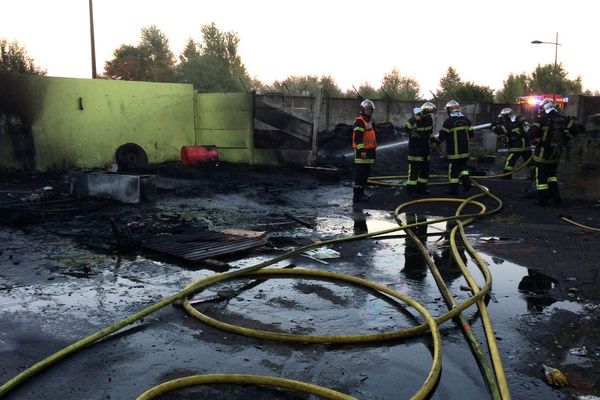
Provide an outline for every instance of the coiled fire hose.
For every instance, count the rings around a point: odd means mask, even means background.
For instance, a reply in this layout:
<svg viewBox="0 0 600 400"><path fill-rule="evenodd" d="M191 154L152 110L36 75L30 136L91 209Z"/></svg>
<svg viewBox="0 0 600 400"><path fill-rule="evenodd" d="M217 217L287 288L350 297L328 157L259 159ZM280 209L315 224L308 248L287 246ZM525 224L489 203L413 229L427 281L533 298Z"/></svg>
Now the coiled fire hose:
<svg viewBox="0 0 600 400"><path fill-rule="evenodd" d="M465 310L474 304L485 309L484 298L491 290L491 276L483 260L477 256L474 249L469 245L464 234L461 221L468 222L499 211L502 206L501 201L482 186L476 184L484 193L465 200L460 200L461 204L455 215L344 238L339 238L320 242L301 247L274 258L240 270L218 274L196 281L181 291L157 303L70 345L40 361L0 386L0 397L36 374L70 355L176 301L190 296L215 283L247 276L283 276L296 275L341 280L377 290L409 304L423 315L426 323L421 325L394 332L363 335L329 336L302 336L280 333L264 332L231 326L204 316L202 320L225 329L238 330L241 334L262 335L267 339L308 343L361 343L404 338L430 331L433 339L434 346L432 367L422 386L411 399L426 399L438 380L441 368L441 341L437 326L450 319L457 317ZM296 270L262 269L309 250L348 241L358 240L444 221L457 221L457 227L453 230L454 236L457 228L461 231L463 242L475 259L485 278L485 284L481 289L468 276L468 271L463 263L462 267L474 295L462 303L454 306L446 313L434 319L426 309L410 298L381 285L352 276L325 271L309 270ZM261 377L253 375L229 375L211 374L178 379L153 388L141 395L138 399L150 399L162 393L186 386L213 382L228 383L250 383L283 387L304 391L330 399L349 399L353 397L332 390L300 382L273 377ZM493 338L493 332L486 334L500 391L503 399L510 399L497 350L490 344ZM490 211L472 199L479 196L489 196L498 202L498 206ZM474 204L482 210L479 214L459 214L466 204ZM452 238L451 243L455 257L459 260L455 248L456 244ZM189 302L184 300L185 307L191 312ZM482 311L482 319L486 318ZM395 211L398 213L402 206Z"/></svg>

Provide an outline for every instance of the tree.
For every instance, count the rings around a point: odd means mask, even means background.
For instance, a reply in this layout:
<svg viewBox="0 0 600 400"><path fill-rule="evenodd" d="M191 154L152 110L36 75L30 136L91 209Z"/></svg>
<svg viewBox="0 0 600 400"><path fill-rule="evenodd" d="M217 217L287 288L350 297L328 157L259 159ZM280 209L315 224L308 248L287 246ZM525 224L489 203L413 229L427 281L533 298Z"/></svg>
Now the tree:
<svg viewBox="0 0 600 400"><path fill-rule="evenodd" d="M362 99L374 99L378 97L378 91L372 86L367 82L363 82L357 89L358 93L353 89L346 92L346 97L358 97Z"/></svg>
<svg viewBox="0 0 600 400"><path fill-rule="evenodd" d="M323 88L324 94L328 97L343 97L343 92L337 85L333 77L327 75L325 76L321 76L320 80L320 84Z"/></svg>
<svg viewBox="0 0 600 400"><path fill-rule="evenodd" d="M518 75L513 75L512 72L504 82L503 80L503 88L499 90L496 94L496 101L500 103L516 103L516 97L529 94L531 91L529 87L529 82L530 78L526 73L522 73Z"/></svg>
<svg viewBox="0 0 600 400"><path fill-rule="evenodd" d="M161 82L169 82L174 80L175 68L175 58L169 47L169 42L167 37L154 25L142 29L141 38L139 47L142 52L147 58L147 73L150 81Z"/></svg>
<svg viewBox="0 0 600 400"><path fill-rule="evenodd" d="M561 63L556 66L556 77L554 73L554 64L547 64L543 66L538 64L536 68L532 73L529 82L530 89L535 93L553 93L553 88L556 94L565 94L572 95L582 93L582 81L580 75L574 80L567 79L567 73L564 69Z"/></svg>
<svg viewBox="0 0 600 400"><path fill-rule="evenodd" d="M245 91L255 87L255 82L250 78L238 53L239 37L235 32L221 32L214 23L201 26L202 41L197 43L189 39L180 57L180 62L178 69L180 81L184 82L193 83L196 90L204 92L224 92Z"/></svg>
<svg viewBox="0 0 600 400"><path fill-rule="evenodd" d="M145 65L144 54L138 47L129 45L121 45L113 54L114 58L112 60L105 62L104 77L111 79L115 79L137 81L145 80Z"/></svg>
<svg viewBox="0 0 600 400"><path fill-rule="evenodd" d="M282 92L292 95L314 95L320 85L323 88L324 96L333 97L338 97L343 96L342 90L337 85L332 77L328 75L326 75L319 77L312 75L307 75L303 76L288 76L284 81L275 81L270 88L271 91Z"/></svg>
<svg viewBox="0 0 600 400"><path fill-rule="evenodd" d="M464 102L493 102L494 98L494 90L486 86L476 84L472 82L466 82L459 85L454 88L455 101Z"/></svg>
<svg viewBox="0 0 600 400"><path fill-rule="evenodd" d="M104 75L111 79L162 82L172 82L175 78L175 59L173 54L169 47L168 39L156 26L152 25L148 27L142 28L140 42L138 46L122 45L114 52L113 59L105 63Z"/></svg>
<svg viewBox="0 0 600 400"><path fill-rule="evenodd" d="M440 89L437 90L435 97L441 100L446 101L457 97L455 93L455 89L462 84L461 78L453 67L448 67L448 69L445 76L440 79Z"/></svg>
<svg viewBox="0 0 600 400"><path fill-rule="evenodd" d="M32 58L28 54L25 48L20 45L17 41L9 41L6 39L0 38L0 72L9 72L30 74L39 75L46 75L46 71L37 66Z"/></svg>
<svg viewBox="0 0 600 400"><path fill-rule="evenodd" d="M401 75L398 69L394 67L390 73L384 75L381 86L380 91L384 97L388 98L388 100L400 101L407 100L417 100L419 97L420 87L418 82L414 78Z"/></svg>
<svg viewBox="0 0 600 400"><path fill-rule="evenodd" d="M285 80L281 81L276 80L272 86L275 91L287 93L291 95L297 95L314 94L319 84L319 77L312 75L307 75L303 76L288 76Z"/></svg>
<svg viewBox="0 0 600 400"><path fill-rule="evenodd" d="M459 101L476 102L492 102L494 98L494 90L488 87L476 84L472 82L463 82L460 76L453 67L449 67L445 76L440 79L440 89L436 93L436 98L445 101L452 99Z"/></svg>

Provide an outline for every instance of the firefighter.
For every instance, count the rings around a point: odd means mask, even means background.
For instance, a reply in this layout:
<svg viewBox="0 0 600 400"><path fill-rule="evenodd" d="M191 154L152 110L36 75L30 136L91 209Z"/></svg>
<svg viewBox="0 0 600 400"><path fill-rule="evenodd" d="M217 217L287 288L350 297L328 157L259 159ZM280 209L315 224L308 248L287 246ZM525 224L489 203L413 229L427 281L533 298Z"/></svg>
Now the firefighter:
<svg viewBox="0 0 600 400"><path fill-rule="evenodd" d="M530 133L532 140L536 145L534 153L534 160L536 164L535 175L535 179L538 202L539 206L547 206L550 198L554 200L555 204L561 204L557 175L557 170L560 159L561 151L562 146L566 144L581 130L582 126L576 122L575 118L561 115L553 100L545 99L540 104L540 111L537 119L530 129Z"/></svg>
<svg viewBox="0 0 600 400"><path fill-rule="evenodd" d="M430 169L430 143L436 144L436 140L433 134L433 117L437 110L436 106L430 102L425 102L421 107L415 109L415 114L408 121L405 126L405 133L409 136L408 151L408 178L406 186L407 193L409 196L415 193L422 194L428 194L427 187Z"/></svg>
<svg viewBox="0 0 600 400"><path fill-rule="evenodd" d="M375 108L373 101L366 99L360 103L360 112L357 116L353 124L352 146L355 152L354 165L355 163L355 178L353 192L353 203L364 201L368 201L369 196L365 195L364 191L370 171L370 169L376 158L376 134L372 117L373 112Z"/></svg>
<svg viewBox="0 0 600 400"><path fill-rule="evenodd" d="M492 123L492 129L499 137L504 139L506 147L508 147L509 153L505 163L503 172L508 175L503 176L503 179L511 179L513 170L520 157L525 163L531 158L532 154L530 147L530 142L527 133L529 129L529 122L521 115L516 115L511 108L503 108L498 116L497 120Z"/></svg>
<svg viewBox="0 0 600 400"><path fill-rule="evenodd" d="M465 192L471 189L471 184L468 167L467 166L470 155L470 141L473 136L473 130L471 121L461 113L460 104L454 100L450 100L446 105L446 109L448 117L444 122L439 134L439 142L446 142L446 156L448 160L448 165L449 187L448 194L457 195L458 191L459 181L462 182L463 188Z"/></svg>

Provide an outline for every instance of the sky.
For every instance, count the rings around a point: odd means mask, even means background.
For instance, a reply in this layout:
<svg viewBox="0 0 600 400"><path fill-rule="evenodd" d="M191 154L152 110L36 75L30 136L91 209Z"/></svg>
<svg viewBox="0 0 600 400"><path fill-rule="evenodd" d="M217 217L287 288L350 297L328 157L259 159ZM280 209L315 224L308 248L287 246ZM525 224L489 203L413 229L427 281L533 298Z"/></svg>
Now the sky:
<svg viewBox="0 0 600 400"><path fill-rule="evenodd" d="M122 44L138 45L142 27L155 25L167 36L172 51L178 57L188 39L201 40L200 26L214 22L221 32L233 31L240 37L239 54L250 75L267 84L293 76L330 75L344 92L366 83L378 89L384 76L396 67L402 75L415 78L420 84L422 96L427 98L439 88L439 81L451 65L464 80L499 90L510 73L531 73L538 64L554 64L555 49L569 79L582 76L584 90L600 91L599 21L600 2L573 0L554 1L506 0L492 2L471 0L438 1L362 0L253 0L93 0L97 71L103 73L104 64ZM40 68L46 69L48 76L92 78L88 0L0 0L2 15L0 38L19 41ZM552 44L531 44L532 40L555 42L557 32L559 47Z"/></svg>

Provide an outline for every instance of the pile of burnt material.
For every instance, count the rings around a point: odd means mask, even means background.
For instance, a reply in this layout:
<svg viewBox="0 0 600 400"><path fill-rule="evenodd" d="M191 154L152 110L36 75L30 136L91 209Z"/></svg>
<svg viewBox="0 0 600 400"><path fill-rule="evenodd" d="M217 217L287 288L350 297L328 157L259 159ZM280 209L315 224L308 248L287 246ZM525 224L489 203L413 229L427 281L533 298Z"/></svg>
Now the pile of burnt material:
<svg viewBox="0 0 600 400"><path fill-rule="evenodd" d="M336 125L333 130L320 132L318 145L317 160L319 164L335 165L341 168L348 168L352 166L354 155L352 148L352 125L341 123ZM394 158L399 159L406 158L407 146L403 143L407 141L403 134L403 128L395 126L390 122L385 122L375 124L378 146L382 147L386 145L398 144L398 146L389 146L378 153L378 158L382 151L394 153Z"/></svg>

